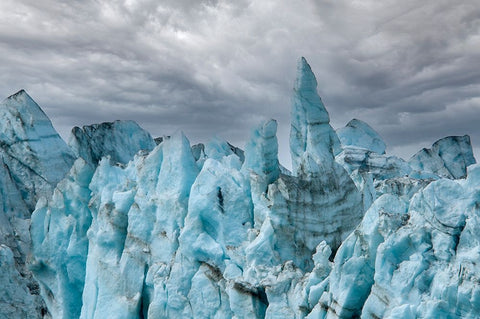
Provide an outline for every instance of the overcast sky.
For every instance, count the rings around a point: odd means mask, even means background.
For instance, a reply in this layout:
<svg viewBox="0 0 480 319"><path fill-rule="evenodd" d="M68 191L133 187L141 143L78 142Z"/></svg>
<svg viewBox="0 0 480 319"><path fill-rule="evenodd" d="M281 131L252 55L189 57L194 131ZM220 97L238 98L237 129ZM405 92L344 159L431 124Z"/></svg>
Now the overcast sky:
<svg viewBox="0 0 480 319"><path fill-rule="evenodd" d="M301 55L306 57L317 76L320 94L330 114L332 126L339 128L355 117L367 122L381 134L387 143L387 153L409 157L418 149L429 146L443 136L470 134L477 153L480 145L480 6L477 0L456 1L446 0L363 0L294 1L290 0L227 1L205 0L85 0L81 1L27 0L0 0L0 95L4 98L24 88L48 114L57 129L65 139L72 127L118 119L133 119L155 136L169 135L181 129L194 144L216 135L242 147L250 134L250 129L264 119L275 118L279 123L280 160L288 165L288 140L291 96L297 60Z"/></svg>

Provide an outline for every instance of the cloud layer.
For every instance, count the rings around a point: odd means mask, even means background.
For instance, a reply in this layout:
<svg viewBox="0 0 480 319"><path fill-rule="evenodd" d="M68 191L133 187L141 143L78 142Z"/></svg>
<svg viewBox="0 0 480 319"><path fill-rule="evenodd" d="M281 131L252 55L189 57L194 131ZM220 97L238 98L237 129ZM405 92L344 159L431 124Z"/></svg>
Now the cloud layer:
<svg viewBox="0 0 480 319"><path fill-rule="evenodd" d="M73 126L122 119L133 119L156 136L183 130L192 142L205 141L215 134L243 147L251 128L263 119L276 118L279 122L279 138L282 162L288 162L288 142L290 99L297 57L305 56L317 75L320 93L330 113L333 126L340 127L354 117L367 121L384 137L391 152L408 157L418 148L428 146L442 136L470 134L476 149L480 146L480 25L480 8L475 0L468 0L457 3L448 0L364 1L263 0L215 1L98 0L60 2L52 0L2 0L0 6L0 93L5 97L23 88L42 106L64 138Z"/></svg>

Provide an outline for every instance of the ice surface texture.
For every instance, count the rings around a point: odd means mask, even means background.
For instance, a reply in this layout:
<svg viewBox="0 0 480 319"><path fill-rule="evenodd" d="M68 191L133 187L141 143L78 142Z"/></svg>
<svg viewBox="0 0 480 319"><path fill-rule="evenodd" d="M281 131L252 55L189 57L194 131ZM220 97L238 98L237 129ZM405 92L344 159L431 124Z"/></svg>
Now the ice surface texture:
<svg viewBox="0 0 480 319"><path fill-rule="evenodd" d="M329 116L317 92L317 80L304 57L298 63L292 102L292 124L290 142L293 166L291 175L278 164L277 123L273 120L261 123L253 130L244 152L219 138L192 146L182 133L154 141L142 129L130 122L94 126L74 131L71 145L79 157L49 199L39 200L32 218L31 232L33 248L31 267L52 317L65 318L353 318L478 317L480 313L479 254L480 245L479 212L480 167L475 165L469 137L450 137L435 143L432 149L407 161L387 155L384 140L367 124L355 119L336 132L331 126ZM11 265L6 249L2 256ZM131 145L125 138L134 134Z"/></svg>
<svg viewBox="0 0 480 319"><path fill-rule="evenodd" d="M8 166L13 179L20 191L29 209L33 209L37 200L42 196L50 195L57 183L63 178L75 159L72 152L55 130L47 116L26 92L22 90L4 100L0 105L0 120L2 124L0 128L0 153L4 163Z"/></svg>
<svg viewBox="0 0 480 319"><path fill-rule="evenodd" d="M109 156L112 161L124 164L128 163L139 150L151 151L156 144L150 134L141 128L134 121L116 121L114 122L109 122L87 126L73 128L69 140L69 145L72 149L77 157L81 157L88 162L96 165L100 161L102 157Z"/></svg>
<svg viewBox="0 0 480 319"><path fill-rule="evenodd" d="M435 174L441 177L452 178L456 179L466 177L466 168L470 165L476 162L473 155L469 135L463 136L452 136L441 139L433 144L431 149L423 149L414 155L409 161L412 168L421 171Z"/></svg>
<svg viewBox="0 0 480 319"><path fill-rule="evenodd" d="M0 255L1 270L0 277L1 286L0 296L0 317L5 318L24 317L34 318L40 316L44 307L43 302L39 296L38 285L33 279L25 264L31 248L29 232L30 214L33 210L38 199L44 196L51 196L55 186L65 175L74 161L74 155L52 126L50 121L40 108L25 91L21 90L0 103L0 200L2 204L0 214L0 244L3 244Z"/></svg>
<svg viewBox="0 0 480 319"><path fill-rule="evenodd" d="M322 258L327 260L331 253L329 245L335 249L360 221L363 214L362 196L346 170L334 160L334 149L340 146L337 136L329 124L328 115L316 92L316 80L306 61L302 59L299 64L295 107L303 121L296 122L296 128L305 133L292 140L292 145L305 144L306 148L297 150L299 166L295 176L282 175L278 161L277 124L272 120L261 124L254 130L244 153L218 138L202 146L191 147L185 135L177 135L164 139L147 155L139 154L124 167L115 164L117 146L107 153L111 157L100 161L94 172L92 164L105 154L103 132L96 135L74 130L73 146L85 160L78 159L65 180L61 182L50 200L39 202L33 216L31 231L35 258L32 267L50 311L55 318L103 318L111 316L127 318L146 317L185 317L206 318L283 316L287 301L283 298L292 280L299 281L306 271L312 270L315 266L311 257L322 240L326 250ZM272 277L272 271L282 278L283 284L279 286ZM326 119L319 126L315 123L317 115ZM302 84L303 79L311 79L312 83ZM305 312L291 309L297 314Z"/></svg>
<svg viewBox="0 0 480 319"><path fill-rule="evenodd" d="M343 128L337 130L337 134L340 140L343 147L350 147L359 148L379 154L385 154L386 147L385 143L377 132L372 129L368 124L362 121L357 119L353 119Z"/></svg>
<svg viewBox="0 0 480 319"><path fill-rule="evenodd" d="M0 279L3 284L0 301L0 318L31 318L40 317L47 313L44 302L39 295L40 291L39 284L33 278L26 264L28 257L31 253L30 224L30 215L36 204L43 205L45 198L50 198L56 185L61 180L52 199L58 206L50 216L56 221L48 231L47 237L52 237L62 249L54 245L42 248L41 253L55 255L53 262L66 271L64 277L73 281L73 286L67 286L70 292L64 291L72 301L82 295L85 272L84 266L88 245L84 237L90 225L91 213L86 211L90 194L88 178L82 176L86 171L93 175L95 160L103 155L110 155L113 162L128 162L139 149L152 150L155 144L149 134L130 121L109 123L74 130L74 136L85 137L77 132L88 132L88 138L83 139L83 144L77 140L73 152L58 135L47 116L25 91L21 90L0 103L0 198L2 210L0 214L0 244L4 245L0 257L2 268ZM30 266L39 274L37 278L46 282L57 293L67 279L63 279L54 287L57 278L49 272L51 268L37 268L44 264L38 263ZM86 158L90 163L89 168L76 162L73 174L63 180L78 155ZM68 248L63 246L61 240L66 233L76 237L78 241L73 240ZM63 312L75 316L67 299L63 305ZM68 214L62 215L64 205L76 205ZM51 309L57 302L51 298L44 298ZM81 224L75 224L72 216L78 216ZM77 187L85 188L83 198ZM79 183L75 189L69 178ZM77 260L83 257L83 262L79 268ZM53 296L52 292L46 291L44 296ZM82 205L77 203L86 200Z"/></svg>

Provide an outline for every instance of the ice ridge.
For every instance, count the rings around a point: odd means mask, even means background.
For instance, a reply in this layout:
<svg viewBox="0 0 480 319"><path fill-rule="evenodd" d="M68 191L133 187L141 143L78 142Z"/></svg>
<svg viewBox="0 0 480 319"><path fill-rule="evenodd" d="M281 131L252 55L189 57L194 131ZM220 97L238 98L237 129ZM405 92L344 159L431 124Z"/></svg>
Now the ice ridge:
<svg viewBox="0 0 480 319"><path fill-rule="evenodd" d="M253 130L244 152L219 138L192 146L182 133L160 140L150 153L138 153L126 165L117 165L107 158L100 160L96 169L81 159L76 161L67 178L59 184L52 199L37 204L31 228L34 253L33 270L52 316L56 318L247 318L393 318L453 316L474 317L479 313L479 285L475 280L478 244L477 174L478 167L469 165L474 162L469 139L452 137L435 143L433 148L449 175L443 176L429 166L430 157L421 157L421 164L386 155L385 144L377 132L361 120L353 120L336 132L331 126L329 116L317 92L317 80L304 58L299 60L292 102L292 129L290 138L293 174L284 171L278 161L277 123L273 120L261 123ZM446 288L440 284L449 278Z"/></svg>
<svg viewBox="0 0 480 319"><path fill-rule="evenodd" d="M306 59L298 61L292 101L291 148L293 171L288 173L278 162L277 122L273 120L262 122L252 130L244 151L217 137L204 144L191 145L187 137L180 133L155 139L133 122L125 121L98 124L74 129L70 141L73 152L61 141L43 112L24 91L5 103L10 112L2 117L8 124L16 120L15 109L33 114L32 126L21 122L3 130L5 136L19 136L23 132L32 137L19 142L28 144L16 154L32 160L32 169L50 182L36 188L13 177L38 178L35 174L22 176L22 168L5 162L0 168L0 198L5 206L1 221L0 263L7 292L0 296L0 315L63 318L465 318L476 318L480 315L479 252L480 246L479 211L480 166L475 164L469 137L448 137L434 143L430 150L423 150L408 161L387 154L385 143L377 132L366 123L355 119L336 131L330 126L330 117L317 92L317 81ZM39 143L32 150L47 149L53 140L63 151L55 155L68 159L61 177L44 172L60 163L43 153L27 150L33 139ZM32 256L28 263L36 281L28 277L25 261L31 250ZM30 221L31 202L37 204ZM36 301L42 295L46 308Z"/></svg>
<svg viewBox="0 0 480 319"><path fill-rule="evenodd" d="M108 122L86 126L73 128L68 143L77 157L81 157L89 163L96 165L104 156L109 156L111 161L118 163L125 164L129 162L138 151L142 150L148 152L152 150L156 145L156 143L147 131L143 130L138 124L133 121L115 121L113 122Z"/></svg>

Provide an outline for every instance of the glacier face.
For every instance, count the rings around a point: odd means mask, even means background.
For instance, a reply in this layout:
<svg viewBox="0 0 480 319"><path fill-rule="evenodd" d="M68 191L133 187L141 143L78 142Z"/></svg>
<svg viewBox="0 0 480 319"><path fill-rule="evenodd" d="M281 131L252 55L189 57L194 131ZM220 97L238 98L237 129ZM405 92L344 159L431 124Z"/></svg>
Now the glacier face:
<svg viewBox="0 0 480 319"><path fill-rule="evenodd" d="M244 151L218 138L192 146L183 133L155 139L133 122L121 121L74 128L67 148L38 106L23 91L6 100L9 112L2 116L10 124L17 120L16 108L32 114L3 132L23 148L1 151L27 160L33 172L7 161L0 170L0 195L5 206L1 224L0 261L9 292L0 297L0 316L72 318L477 318L480 314L480 289L478 265L480 261L479 208L480 166L475 164L469 137L448 137L434 143L431 149L423 149L408 161L386 154L385 142L368 124L356 119L336 131L331 127L329 115L317 92L317 81L304 57L298 63L292 102L292 122L290 139L293 167L291 174L278 163L277 123L273 120L260 123L252 132ZM22 184L22 180L38 179L38 174L49 182ZM50 143L57 148L56 153L41 153ZM36 300L39 289L49 313ZM36 201L28 235L30 212ZM36 280L29 277L26 261ZM45 172L58 167L57 173Z"/></svg>
<svg viewBox="0 0 480 319"><path fill-rule="evenodd" d="M0 299L0 317L11 318L15 317L32 318L39 317L47 311L43 302L39 295L38 283L34 280L26 265L27 259L30 253L31 243L29 231L30 215L34 208L37 201L43 196L50 197L57 183L64 178L75 158L72 152L55 130L47 116L25 91L21 90L0 103L0 200L2 204L0 215L0 243L1 251L0 255L2 291Z"/></svg>
<svg viewBox="0 0 480 319"><path fill-rule="evenodd" d="M31 228L34 256L32 270L39 282L49 310L55 318L103 318L114 312L119 317L173 317L218 318L251 316L258 317L282 315L287 301L284 296L291 280L300 281L304 273L315 267L311 255L322 241L328 255L321 257L328 260L332 248L337 249L341 242L361 220L363 213L362 196L346 170L335 161L334 151L340 144L329 122L327 113L317 94L315 77L305 60L300 60L297 77L311 80L296 87L296 106L302 120L295 124L304 134L292 139L292 145L303 144L309 147L297 151L300 163L295 176L284 175L278 162L277 125L272 119L254 129L244 154L218 138L202 146L191 147L185 135L176 135L164 140L147 155L141 153L123 167L107 159L102 159L94 170L94 161L78 159L66 179L60 183L51 199L39 202L33 215ZM276 285L271 271L285 282L280 286ZM318 114L326 120L317 127L316 120ZM321 135L325 130L330 135L326 140ZM295 309L296 314L306 314L305 310ZM313 104L306 98L316 98Z"/></svg>
<svg viewBox="0 0 480 319"><path fill-rule="evenodd" d="M0 128L0 154L4 163L8 167L14 181L29 209L33 209L40 196L49 196L58 182L63 178L75 159L72 152L54 129L48 117L25 91L21 90L3 101L0 105L0 118L2 124Z"/></svg>

